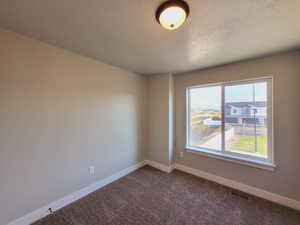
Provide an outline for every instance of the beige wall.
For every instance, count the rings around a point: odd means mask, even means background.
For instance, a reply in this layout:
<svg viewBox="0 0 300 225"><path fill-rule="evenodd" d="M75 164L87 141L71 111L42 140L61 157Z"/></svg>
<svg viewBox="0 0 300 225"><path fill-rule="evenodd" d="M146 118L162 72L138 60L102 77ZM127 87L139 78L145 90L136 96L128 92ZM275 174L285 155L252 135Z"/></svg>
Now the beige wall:
<svg viewBox="0 0 300 225"><path fill-rule="evenodd" d="M144 116L142 112L145 103L146 78L78 55L10 32L0 30L0 170L0 224L5 224L66 195L87 186L92 183L139 162L142 158L141 153ZM93 177L89 175L89 165L95 166L96 173Z"/></svg>
<svg viewBox="0 0 300 225"><path fill-rule="evenodd" d="M153 75L148 77L148 102L147 111L148 115L147 138L147 148L145 156L146 159L161 163L168 166L171 164L172 155L173 147L173 124L170 120L170 116L172 116L172 105L169 104L171 98L173 94L173 88L172 83L173 77L169 74L164 74L162 75Z"/></svg>
<svg viewBox="0 0 300 225"><path fill-rule="evenodd" d="M300 165L300 146L299 142L300 132L300 58L300 51L238 63L207 70L184 74L175 76L175 100L176 130L175 139L176 143L175 162L181 164L246 184L288 197L295 199L300 200L300 181L299 177ZM185 88L190 86L211 83L245 79L261 76L274 76L274 81L273 85L274 91L274 145L275 163L279 166L273 172L220 160L185 152L182 159L179 152L184 151L185 141L185 100Z"/></svg>

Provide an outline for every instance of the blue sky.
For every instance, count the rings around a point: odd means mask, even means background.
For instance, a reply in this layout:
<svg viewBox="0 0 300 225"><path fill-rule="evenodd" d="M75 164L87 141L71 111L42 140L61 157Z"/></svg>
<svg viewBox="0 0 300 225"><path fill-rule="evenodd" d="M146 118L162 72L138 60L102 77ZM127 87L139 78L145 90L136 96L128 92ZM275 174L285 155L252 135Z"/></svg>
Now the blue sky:
<svg viewBox="0 0 300 225"><path fill-rule="evenodd" d="M241 102L262 101L267 101L267 82L259 82L261 83L249 84L238 85L232 86L225 86L225 102ZM221 86L213 86L215 87L197 88L191 90L191 104L192 108L220 108L221 104ZM253 91L253 86L254 88L255 91ZM254 97L254 92L255 94L255 100Z"/></svg>

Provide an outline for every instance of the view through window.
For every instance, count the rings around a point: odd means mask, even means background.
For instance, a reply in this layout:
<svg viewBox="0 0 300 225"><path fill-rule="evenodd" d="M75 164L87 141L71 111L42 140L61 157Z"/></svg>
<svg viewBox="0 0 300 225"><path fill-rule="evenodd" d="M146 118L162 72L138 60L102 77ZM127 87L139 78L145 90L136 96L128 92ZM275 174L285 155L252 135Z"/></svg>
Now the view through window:
<svg viewBox="0 0 300 225"><path fill-rule="evenodd" d="M271 112L270 108L271 100L271 79L258 79L251 81L244 81L225 83L218 85L212 85L188 88L187 92L188 102L187 146L196 150L200 150L219 152L226 154L239 156L267 161L272 161L271 130Z"/></svg>

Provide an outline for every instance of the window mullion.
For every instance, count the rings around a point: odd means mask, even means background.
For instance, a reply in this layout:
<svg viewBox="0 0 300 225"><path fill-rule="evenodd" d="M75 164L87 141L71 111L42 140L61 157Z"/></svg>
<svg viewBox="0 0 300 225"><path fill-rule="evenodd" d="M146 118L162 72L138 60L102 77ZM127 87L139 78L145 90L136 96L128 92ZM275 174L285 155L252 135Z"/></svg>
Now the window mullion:
<svg viewBox="0 0 300 225"><path fill-rule="evenodd" d="M225 90L224 85L221 85L221 114L222 112L221 121L222 121L221 124L221 130L222 144L221 149L222 147L221 151L224 152L225 152Z"/></svg>

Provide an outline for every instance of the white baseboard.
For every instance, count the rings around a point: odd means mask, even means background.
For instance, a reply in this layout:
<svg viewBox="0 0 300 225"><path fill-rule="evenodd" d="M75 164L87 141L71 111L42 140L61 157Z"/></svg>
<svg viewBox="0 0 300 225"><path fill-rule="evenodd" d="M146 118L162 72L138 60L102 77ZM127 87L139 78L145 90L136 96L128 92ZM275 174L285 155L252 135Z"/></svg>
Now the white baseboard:
<svg viewBox="0 0 300 225"><path fill-rule="evenodd" d="M111 176L104 179L78 191L77 191L66 196L41 208L34 211L20 218L13 221L6 225L29 225L40 219L41 219L49 214L48 209L51 208L55 211L62 208L71 203L83 197L112 182L134 171L139 168L143 167L146 163L147 162L143 161L139 163L122 170L121 171L116 173Z"/></svg>
<svg viewBox="0 0 300 225"><path fill-rule="evenodd" d="M164 172L168 173L173 172L171 171L175 168L172 166L167 166L163 164L153 161L149 160L145 160L145 162L146 164L155 168Z"/></svg>
<svg viewBox="0 0 300 225"><path fill-rule="evenodd" d="M292 199L273 193L251 186L234 181L229 179L205 172L189 167L179 164L175 164L174 166L176 170L177 169L190 174L209 180L223 185L229 187L233 188L252 195L265 199L284 206L298 210L300 210L300 201L299 201Z"/></svg>

